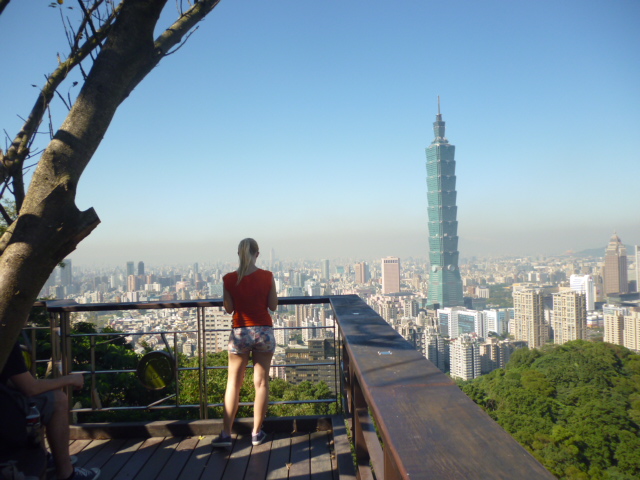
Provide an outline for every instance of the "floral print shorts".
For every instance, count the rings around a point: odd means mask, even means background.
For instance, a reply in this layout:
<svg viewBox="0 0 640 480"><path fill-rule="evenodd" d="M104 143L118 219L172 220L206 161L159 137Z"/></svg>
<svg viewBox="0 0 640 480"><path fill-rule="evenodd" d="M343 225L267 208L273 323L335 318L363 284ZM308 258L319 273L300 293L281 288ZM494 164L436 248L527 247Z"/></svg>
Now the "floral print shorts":
<svg viewBox="0 0 640 480"><path fill-rule="evenodd" d="M272 327L268 326L254 326L248 327L233 328L229 338L228 349L230 353L239 354L244 354L250 352L275 352L276 342Z"/></svg>

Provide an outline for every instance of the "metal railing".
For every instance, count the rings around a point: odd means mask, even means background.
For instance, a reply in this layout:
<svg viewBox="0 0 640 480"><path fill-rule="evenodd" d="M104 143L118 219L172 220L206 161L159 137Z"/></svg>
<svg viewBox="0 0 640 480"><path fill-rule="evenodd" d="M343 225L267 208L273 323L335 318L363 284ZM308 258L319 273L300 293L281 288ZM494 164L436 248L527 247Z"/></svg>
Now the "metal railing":
<svg viewBox="0 0 640 480"><path fill-rule="evenodd" d="M102 304L79 304L71 300L59 300L42 302L50 315L52 342L52 363L62 365L58 374L81 373L89 375L91 383L91 407L70 408L71 413L78 413L133 410L156 410L178 408L199 408L199 419L208 419L210 407L223 407L223 402L210 402L207 392L208 371L225 369L229 367L207 365L207 334L222 334L228 336L229 329L207 328L206 308L222 308L222 299L191 301L110 303ZM109 369L97 370L96 365L96 338L113 337L104 343L120 338L147 335L161 335L168 352L172 352L175 392L163 398L146 405L133 405L102 407L97 400L100 395L95 395L98 376L122 373L135 374L138 369ZM75 313L134 310L196 309L196 329L175 331L128 332L72 333L71 315ZM271 368L281 368L294 369L301 367L333 367L333 391L336 395L331 398L319 399L271 400L270 405L308 404L321 403L338 403L337 394L340 390L337 358L324 361L297 363L271 364ZM177 334L196 334L197 344L196 352L198 367L185 367L179 365ZM86 371L74 371L72 363L72 340L88 336L90 340L90 369ZM198 371L198 404L185 404L180 402L180 372ZM324 302L320 301L323 297L290 297L278 299L281 305L329 303L325 296ZM335 347L337 338L335 323L330 326L304 327L277 327L273 329L300 330L311 329L332 330L331 340ZM165 335L174 336L171 349ZM251 406L254 402L240 402L239 406ZM70 405L73 404L72 396L74 392L69 392ZM162 404L173 398L175 402L168 404Z"/></svg>
<svg viewBox="0 0 640 480"><path fill-rule="evenodd" d="M361 479L393 480L400 479L509 479L534 480L554 478L542 465L460 390L452 380L421 355L356 294L324 297L293 297L280 299L280 304L330 303L337 326L336 362L338 366L345 417L350 431L357 468L356 478ZM220 306L221 300L174 302L168 304L129 304L65 305L47 301L47 309L53 316L61 317L62 355L69 351L70 339L65 315L83 309L103 310ZM69 365L63 365L65 372L69 371Z"/></svg>

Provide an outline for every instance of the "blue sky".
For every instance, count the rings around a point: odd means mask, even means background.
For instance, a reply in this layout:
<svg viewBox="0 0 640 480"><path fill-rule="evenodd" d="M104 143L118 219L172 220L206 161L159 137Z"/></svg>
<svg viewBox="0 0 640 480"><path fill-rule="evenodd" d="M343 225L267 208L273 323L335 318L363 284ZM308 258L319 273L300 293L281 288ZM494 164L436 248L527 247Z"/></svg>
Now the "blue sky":
<svg viewBox="0 0 640 480"><path fill-rule="evenodd" d="M180 51L164 59L122 105L80 183L76 204L83 209L94 206L103 222L72 256L78 265L144 260L148 265L233 258L238 239L251 235L281 258L363 258L427 256L425 149L431 141L438 94L450 142L456 145L460 256L495 254L549 254L605 246L614 230L626 244L640 244L640 1L393 1L222 0ZM0 59L5 71L0 89L0 126L13 136L34 100L35 85L54 68L56 53L66 49L58 12L43 1L12 1L0 18ZM175 16L175 2L168 2L161 24L166 27ZM59 102L53 108L56 129L65 113Z"/></svg>

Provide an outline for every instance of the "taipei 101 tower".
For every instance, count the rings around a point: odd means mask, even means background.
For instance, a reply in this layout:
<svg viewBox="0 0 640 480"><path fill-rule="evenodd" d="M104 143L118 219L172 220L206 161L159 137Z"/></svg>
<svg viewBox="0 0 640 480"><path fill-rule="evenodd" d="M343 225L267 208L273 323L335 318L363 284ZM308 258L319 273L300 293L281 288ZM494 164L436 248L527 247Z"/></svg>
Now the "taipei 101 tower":
<svg viewBox="0 0 640 480"><path fill-rule="evenodd" d="M432 305L439 304L440 308L463 305L462 288L462 282L458 264L459 256L458 248L455 161L455 146L450 144L445 137L445 123L440 112L440 100L438 96L438 113L433 124L435 137L431 144L426 150L427 165L429 244L429 257L431 268L428 292L428 303Z"/></svg>

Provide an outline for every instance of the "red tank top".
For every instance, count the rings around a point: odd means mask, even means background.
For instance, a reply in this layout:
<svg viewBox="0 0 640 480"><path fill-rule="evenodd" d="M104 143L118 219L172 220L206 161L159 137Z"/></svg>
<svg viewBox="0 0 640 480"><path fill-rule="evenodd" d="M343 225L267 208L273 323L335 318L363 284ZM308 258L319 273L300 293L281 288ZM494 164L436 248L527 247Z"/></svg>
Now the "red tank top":
<svg viewBox="0 0 640 480"><path fill-rule="evenodd" d="M226 274L223 278L224 289L230 294L234 304L233 323L233 327L236 328L247 326L272 326L273 322L268 310L268 300L272 285L273 274L269 271L258 269L252 273L244 276L239 284L237 284L238 275L236 271Z"/></svg>

